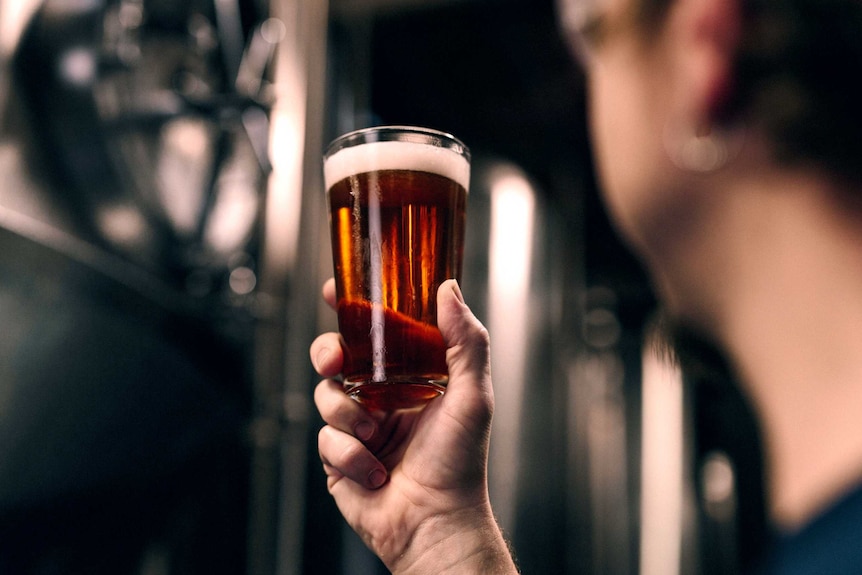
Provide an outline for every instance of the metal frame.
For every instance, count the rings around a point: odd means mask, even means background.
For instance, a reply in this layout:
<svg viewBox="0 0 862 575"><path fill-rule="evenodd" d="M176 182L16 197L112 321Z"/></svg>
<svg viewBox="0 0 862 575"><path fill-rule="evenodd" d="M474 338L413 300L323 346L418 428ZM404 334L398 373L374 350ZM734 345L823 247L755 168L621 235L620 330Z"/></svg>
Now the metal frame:
<svg viewBox="0 0 862 575"><path fill-rule="evenodd" d="M319 259L320 235L324 226L322 175L320 171L320 151L323 146L323 107L325 82L328 0L282 0L271 4L271 16L282 22L285 34L277 49L274 85L276 98L272 112L271 155L273 167L266 201L260 284L261 315L256 336L255 374L256 418L252 431L254 446L248 556L248 575L288 575L301 573L303 558L305 502L305 485L313 376L307 356L307 346L318 329L316 307L308 304L317 300L321 283Z"/></svg>

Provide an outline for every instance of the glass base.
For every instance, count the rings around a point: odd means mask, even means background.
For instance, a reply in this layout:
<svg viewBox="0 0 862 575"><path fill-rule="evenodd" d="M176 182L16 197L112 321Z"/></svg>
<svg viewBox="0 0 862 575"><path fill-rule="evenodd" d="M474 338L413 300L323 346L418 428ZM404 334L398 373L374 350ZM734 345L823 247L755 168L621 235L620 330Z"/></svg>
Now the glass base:
<svg viewBox="0 0 862 575"><path fill-rule="evenodd" d="M446 389L445 382L411 382L365 383L345 384L345 390L348 395L371 410L390 411L422 407L430 401L443 395Z"/></svg>

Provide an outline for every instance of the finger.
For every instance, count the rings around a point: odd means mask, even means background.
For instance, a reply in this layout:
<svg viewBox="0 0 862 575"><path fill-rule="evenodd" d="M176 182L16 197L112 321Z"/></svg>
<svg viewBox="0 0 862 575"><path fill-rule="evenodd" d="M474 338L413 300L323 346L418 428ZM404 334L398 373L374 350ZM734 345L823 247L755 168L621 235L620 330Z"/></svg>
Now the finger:
<svg viewBox="0 0 862 575"><path fill-rule="evenodd" d="M445 396L456 395L460 400L477 401L476 408L487 412L488 418L493 407L493 393L491 388L490 367L490 338L487 330L465 303L460 288L455 280L446 280L438 290L438 325L447 348L446 356L449 373L449 383Z"/></svg>
<svg viewBox="0 0 862 575"><path fill-rule="evenodd" d="M314 400L319 412L326 423L339 430L354 435L363 442L367 442L375 437L379 428L378 423L369 412L356 401L346 395L340 382L331 379L323 381L316 386L314 393Z"/></svg>
<svg viewBox="0 0 862 575"><path fill-rule="evenodd" d="M330 278L323 284L322 291L322 295L324 300L330 307L335 308L336 306L336 291L335 282L334 278Z"/></svg>
<svg viewBox="0 0 862 575"><path fill-rule="evenodd" d="M312 343L309 349L309 353L312 364L317 372L324 377L333 377L341 373L344 359L340 336L336 333L330 332L319 335Z"/></svg>
<svg viewBox="0 0 862 575"><path fill-rule="evenodd" d="M457 370L479 374L483 376L490 373L490 344L488 331L466 304L459 286L455 280L446 280L438 290L438 325L447 348L447 360L453 360L455 365L449 365L450 371L454 366Z"/></svg>
<svg viewBox="0 0 862 575"><path fill-rule="evenodd" d="M320 431L318 437L318 445L320 457L328 476L332 479L338 480L342 476L368 489L377 489L385 483L388 475L384 466L358 439L349 434L329 426L325 426ZM331 489L335 482L330 482Z"/></svg>

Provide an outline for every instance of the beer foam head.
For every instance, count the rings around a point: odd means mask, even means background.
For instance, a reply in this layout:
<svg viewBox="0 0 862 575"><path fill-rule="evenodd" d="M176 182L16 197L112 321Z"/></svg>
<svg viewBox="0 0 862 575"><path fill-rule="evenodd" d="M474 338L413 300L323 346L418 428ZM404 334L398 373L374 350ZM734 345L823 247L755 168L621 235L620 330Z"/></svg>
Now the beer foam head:
<svg viewBox="0 0 862 575"><path fill-rule="evenodd" d="M379 170L399 170L406 169L434 173L450 178L468 190L470 169L469 161L454 150L422 143L399 141L379 141L341 149L327 158L324 164L324 175L327 188L343 179L355 174Z"/></svg>

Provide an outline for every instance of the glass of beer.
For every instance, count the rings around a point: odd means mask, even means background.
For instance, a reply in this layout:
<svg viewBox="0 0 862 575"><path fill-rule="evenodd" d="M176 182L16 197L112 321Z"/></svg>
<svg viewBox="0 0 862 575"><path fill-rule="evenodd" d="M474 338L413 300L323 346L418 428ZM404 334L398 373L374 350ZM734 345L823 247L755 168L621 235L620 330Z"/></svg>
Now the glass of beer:
<svg viewBox="0 0 862 575"><path fill-rule="evenodd" d="M466 205L469 184L470 158L468 147L451 135L431 129L405 126L382 126L351 132L334 140L324 153L324 177L329 207L338 322L345 353L342 375L346 393L371 409L387 411L420 406L444 393L448 380L444 343L437 327L436 289L448 278L461 279Z"/></svg>

